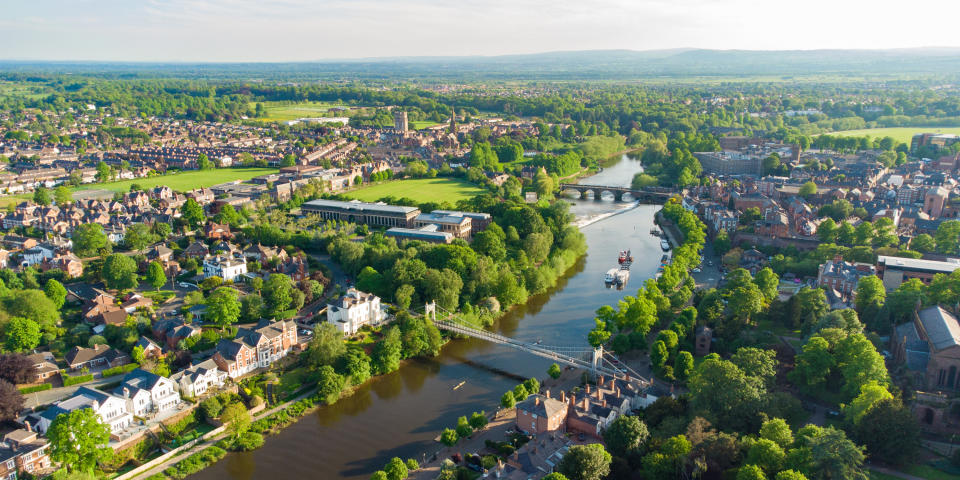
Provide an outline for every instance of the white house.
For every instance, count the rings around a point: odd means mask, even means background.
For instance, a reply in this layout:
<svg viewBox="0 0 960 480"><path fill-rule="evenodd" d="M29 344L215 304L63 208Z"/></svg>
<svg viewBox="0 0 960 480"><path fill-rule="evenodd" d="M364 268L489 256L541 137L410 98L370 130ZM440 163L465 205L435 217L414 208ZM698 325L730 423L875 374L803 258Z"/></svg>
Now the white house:
<svg viewBox="0 0 960 480"><path fill-rule="evenodd" d="M133 415L128 411L125 399L88 387L80 387L73 396L68 399L58 402L40 414L37 428L41 433L45 433L53 421L61 414L68 413L83 408L91 408L100 417L102 422L110 428L112 434L116 434L122 431L133 423Z"/></svg>
<svg viewBox="0 0 960 480"><path fill-rule="evenodd" d="M53 258L57 250L51 245L42 243L30 249L24 250L22 254L23 263L29 266L37 265L42 263L46 260Z"/></svg>
<svg viewBox="0 0 960 480"><path fill-rule="evenodd" d="M189 368L171 375L170 379L181 395L192 397L198 397L202 395L212 388L222 387L228 376L227 372L220 370L216 362L212 359L208 359L198 364L194 365Z"/></svg>
<svg viewBox="0 0 960 480"><path fill-rule="evenodd" d="M181 402L180 396L177 392L173 381L169 379L141 369L136 369L126 375L121 385L114 390L114 394L124 399L128 411L134 415L141 416L150 413L162 413L175 409Z"/></svg>
<svg viewBox="0 0 960 480"><path fill-rule="evenodd" d="M247 266L245 261L222 256L205 258L203 264L203 275L204 279L216 276L220 277L225 281L235 281L236 278L247 273Z"/></svg>
<svg viewBox="0 0 960 480"><path fill-rule="evenodd" d="M337 304L328 304L327 313L327 320L335 326L345 335L353 335L364 325L376 326L382 323L385 317L381 304L380 298L375 295L367 293L351 288L339 299Z"/></svg>

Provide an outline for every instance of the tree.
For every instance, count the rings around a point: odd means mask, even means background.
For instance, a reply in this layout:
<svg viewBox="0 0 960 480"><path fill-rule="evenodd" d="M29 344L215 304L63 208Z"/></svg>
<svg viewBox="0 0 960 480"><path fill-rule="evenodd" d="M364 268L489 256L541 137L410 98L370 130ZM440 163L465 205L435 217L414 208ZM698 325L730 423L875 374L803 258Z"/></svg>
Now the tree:
<svg viewBox="0 0 960 480"><path fill-rule="evenodd" d="M339 398L346 381L343 376L335 372L332 366L326 365L318 369L319 376L318 381L318 396L323 399L324 403L330 405L336 402Z"/></svg>
<svg viewBox="0 0 960 480"><path fill-rule="evenodd" d="M209 159L209 157L204 153L200 153L197 159L197 165L200 170L208 170L214 168L213 163Z"/></svg>
<svg viewBox="0 0 960 480"><path fill-rule="evenodd" d="M185 220L191 229L196 228L205 221L205 215L202 206L192 198L188 198L181 209L181 215L184 221Z"/></svg>
<svg viewBox="0 0 960 480"><path fill-rule="evenodd" d="M653 345L650 355L651 365L657 370L661 370L666 364L669 358L669 352L665 344L662 340L657 340Z"/></svg>
<svg viewBox="0 0 960 480"><path fill-rule="evenodd" d="M19 352L27 350L31 350L39 344L41 337L40 326L34 321L29 319L18 317L12 317L4 328L4 345L7 350Z"/></svg>
<svg viewBox="0 0 960 480"><path fill-rule="evenodd" d="M857 285L855 297L855 305L858 312L863 312L867 307L875 302L883 303L886 298L886 291L882 281L876 275L871 275L860 278Z"/></svg>
<svg viewBox="0 0 960 480"><path fill-rule="evenodd" d="M760 290L767 302L771 301L778 296L778 292L779 278L768 266L758 271L754 278L754 282Z"/></svg>
<svg viewBox="0 0 960 480"><path fill-rule="evenodd" d="M479 430L483 428L487 425L488 421L484 411L479 412L473 412L468 420L471 427L475 430Z"/></svg>
<svg viewBox="0 0 960 480"><path fill-rule="evenodd" d="M264 283L263 290L263 296L268 306L270 307L273 314L279 313L287 309L290 305L293 299L292 294L294 287L292 280L289 276L281 274L271 274Z"/></svg>
<svg viewBox="0 0 960 480"><path fill-rule="evenodd" d="M692 354L687 351L679 351L676 357L674 367L674 374L678 380L686 380L692 372L694 367L694 359Z"/></svg>
<svg viewBox="0 0 960 480"><path fill-rule="evenodd" d="M111 177L111 168L102 160L97 163L96 168L97 172L95 177L99 183L103 183L109 181Z"/></svg>
<svg viewBox="0 0 960 480"><path fill-rule="evenodd" d="M817 193L817 185L812 181L807 181L801 186L798 192L799 195L805 198L809 198Z"/></svg>
<svg viewBox="0 0 960 480"><path fill-rule="evenodd" d="M846 419L854 425L859 425L866 414L876 405L885 400L893 399L893 395L888 391L886 387L879 385L876 381L872 381L860 387L860 394L849 403L843 409Z"/></svg>
<svg viewBox="0 0 960 480"><path fill-rule="evenodd" d="M567 477L562 474L558 472L553 472L543 477L541 480L569 480Z"/></svg>
<svg viewBox="0 0 960 480"><path fill-rule="evenodd" d="M442 431L440 439L442 443L447 446L451 447L455 445L459 439L456 431L452 429L447 428Z"/></svg>
<svg viewBox="0 0 960 480"><path fill-rule="evenodd" d="M43 291L34 289L13 290L0 300L7 314L13 317L20 317L32 320L40 325L40 329L51 330L58 324L61 319L59 311L53 302Z"/></svg>
<svg viewBox="0 0 960 480"><path fill-rule="evenodd" d="M773 386L778 364L775 351L762 349L751 347L743 347L738 349L729 360L734 364L748 376L759 378L769 387Z"/></svg>
<svg viewBox="0 0 960 480"><path fill-rule="evenodd" d="M860 422L853 429L853 435L858 442L864 446L871 456L895 464L904 464L910 462L918 448L920 431L918 422L911 412L895 399L889 398L875 403L861 418Z"/></svg>
<svg viewBox="0 0 960 480"><path fill-rule="evenodd" d="M314 335L310 342L306 355L307 362L312 366L316 368L326 365L333 365L340 357L346 353L346 345L343 340L343 334L332 324L328 322L321 322L314 329Z"/></svg>
<svg viewBox="0 0 960 480"><path fill-rule="evenodd" d="M24 405L24 399L22 395L15 385L4 379L0 379L0 422L6 422L14 420L20 415Z"/></svg>
<svg viewBox="0 0 960 480"><path fill-rule="evenodd" d="M36 203L43 206L49 206L52 200L51 197L50 192L47 188L40 186L34 191L33 200Z"/></svg>
<svg viewBox="0 0 960 480"><path fill-rule="evenodd" d="M408 477L409 472L406 465L403 460L397 457L393 457L385 467L384 470L387 475L388 480L402 480Z"/></svg>
<svg viewBox="0 0 960 480"><path fill-rule="evenodd" d="M550 377L554 379L558 379L562 374L562 371L560 367L555 363L549 367L547 372Z"/></svg>
<svg viewBox="0 0 960 480"><path fill-rule="evenodd" d="M784 420L780 418L773 418L763 422L760 431L760 437L774 442L782 448L789 448L793 443L793 436L789 424Z"/></svg>
<svg viewBox="0 0 960 480"><path fill-rule="evenodd" d="M763 382L760 378L748 376L732 362L708 357L695 371L688 382L690 402L694 410L709 412L719 428L743 430L749 428L756 420L757 413L762 405L766 392Z"/></svg>
<svg viewBox="0 0 960 480"><path fill-rule="evenodd" d="M145 355L143 346L137 345L132 349L131 353L131 357L135 363L142 365L145 359Z"/></svg>
<svg viewBox="0 0 960 480"><path fill-rule="evenodd" d="M800 472L793 470L785 470L778 473L774 478L776 480L807 480L807 477Z"/></svg>
<svg viewBox="0 0 960 480"><path fill-rule="evenodd" d="M759 466L768 474L773 474L782 468L786 455L783 449L775 442L769 439L761 438L754 443L750 448L747 455L746 463Z"/></svg>
<svg viewBox="0 0 960 480"><path fill-rule="evenodd" d="M71 237L73 244L74 253L81 257L88 257L107 254L112 251L112 246L101 225L97 223L88 223L77 226L73 231Z"/></svg>
<svg viewBox="0 0 960 480"><path fill-rule="evenodd" d="M66 467L68 471L92 473L95 466L100 462L104 462L111 458L113 451L108 445L110 437L110 429L102 423L99 416L93 409L83 408L58 415L51 424L46 433L51 445L50 455L53 460Z"/></svg>
<svg viewBox="0 0 960 480"><path fill-rule="evenodd" d="M141 252L147 247L157 241L158 237L153 232L149 225L141 223L136 223L129 226L124 236L124 241L127 246L133 250Z"/></svg>
<svg viewBox="0 0 960 480"><path fill-rule="evenodd" d="M72 203L73 200L71 190L67 187L62 185L55 188L54 193L54 199L57 205L62 207Z"/></svg>
<svg viewBox="0 0 960 480"><path fill-rule="evenodd" d="M609 473L612 456L599 444L595 443L587 445L575 445L570 448L557 465L559 472L571 480L599 480L603 478Z"/></svg>
<svg viewBox="0 0 960 480"><path fill-rule="evenodd" d="M148 283L159 291L160 288L167 283L167 278L164 270L161 264L157 261L152 261L148 266L146 277Z"/></svg>
<svg viewBox="0 0 960 480"><path fill-rule="evenodd" d="M241 402L234 402L224 408L220 416L220 420L226 425L226 429L236 441L242 434L246 432L251 422L251 418L247 409Z"/></svg>
<svg viewBox="0 0 960 480"><path fill-rule="evenodd" d="M934 237L936 245L937 252L945 254L955 254L960 253L960 220L946 220L939 225Z"/></svg>
<svg viewBox="0 0 960 480"><path fill-rule="evenodd" d="M62 284L55 279L51 278L46 282L44 290L45 295L50 299L58 310L62 308L65 303L66 297L68 292Z"/></svg>
<svg viewBox="0 0 960 480"><path fill-rule="evenodd" d="M766 480L767 478L764 473L760 467L756 465L745 465L739 469L737 473L736 480Z"/></svg>
<svg viewBox="0 0 960 480"><path fill-rule="evenodd" d="M0 355L0 378L14 384L22 384L31 382L36 374L36 369L33 362L26 355L15 353L4 353Z"/></svg>
<svg viewBox="0 0 960 480"><path fill-rule="evenodd" d="M503 409L509 409L514 407L516 400L512 392L508 391L502 395L501 399L500 404Z"/></svg>
<svg viewBox="0 0 960 480"><path fill-rule="evenodd" d="M934 239L931 235L925 233L915 236L910 242L910 249L923 253L929 253L936 250L936 243Z"/></svg>
<svg viewBox="0 0 960 480"><path fill-rule="evenodd" d="M230 287L219 287L207 299L206 303L207 309L207 317L214 323L224 327L237 321L240 315L240 306L239 295L237 291Z"/></svg>
<svg viewBox="0 0 960 480"><path fill-rule="evenodd" d="M843 432L832 427L826 427L817 435L808 440L809 455L808 459L807 472L812 479L846 479L865 480L869 478L863 468L864 455L861 448L848 439Z"/></svg>
<svg viewBox="0 0 960 480"><path fill-rule="evenodd" d="M208 420L213 420L219 416L223 408L223 406L216 396L212 396L202 401L199 408L204 418Z"/></svg>
<svg viewBox="0 0 960 480"><path fill-rule="evenodd" d="M101 274L107 287L113 289L122 290L136 287L138 282L137 267L136 261L126 255L120 254L111 254L106 259L101 270Z"/></svg>
<svg viewBox="0 0 960 480"><path fill-rule="evenodd" d="M371 356L371 365L377 374L384 374L392 372L399 368L402 352L402 343L400 329L396 326L392 326L387 329L382 340L376 344Z"/></svg>
<svg viewBox="0 0 960 480"><path fill-rule="evenodd" d="M473 429L470 425L468 419L464 416L460 416L457 420L456 432L459 438L467 438L473 433Z"/></svg>
<svg viewBox="0 0 960 480"><path fill-rule="evenodd" d="M627 416L623 415L616 418L603 433L603 438L606 445L612 455L625 458L634 453L639 452L643 444L645 444L649 437L649 433L646 425L634 416Z"/></svg>
<svg viewBox="0 0 960 480"><path fill-rule="evenodd" d="M802 385L810 386L814 386L824 382L835 364L835 360L830 350L830 346L826 339L816 334L808 340L806 344L802 347L802 353L796 355L795 360L796 366L790 375L791 380Z"/></svg>

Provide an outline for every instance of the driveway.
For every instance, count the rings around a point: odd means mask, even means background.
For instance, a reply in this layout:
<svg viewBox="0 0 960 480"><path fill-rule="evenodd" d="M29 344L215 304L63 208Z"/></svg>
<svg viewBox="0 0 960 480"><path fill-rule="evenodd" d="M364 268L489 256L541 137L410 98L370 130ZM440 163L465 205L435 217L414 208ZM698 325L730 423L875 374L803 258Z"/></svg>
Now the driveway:
<svg viewBox="0 0 960 480"><path fill-rule="evenodd" d="M103 385L122 381L124 374L118 374L110 377L95 379L87 383L65 387L55 388L43 391L31 393L24 396L24 408L32 408L41 405L52 404L50 403L70 397L82 386L91 387L98 387Z"/></svg>

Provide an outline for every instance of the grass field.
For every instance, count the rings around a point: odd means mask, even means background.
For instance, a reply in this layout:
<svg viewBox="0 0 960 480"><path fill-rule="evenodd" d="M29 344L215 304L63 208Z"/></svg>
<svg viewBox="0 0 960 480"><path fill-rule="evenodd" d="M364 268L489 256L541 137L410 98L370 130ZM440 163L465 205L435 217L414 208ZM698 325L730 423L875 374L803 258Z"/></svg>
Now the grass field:
<svg viewBox="0 0 960 480"><path fill-rule="evenodd" d="M411 129L418 130L428 128L438 125L441 123L429 121L412 121L408 123Z"/></svg>
<svg viewBox="0 0 960 480"><path fill-rule="evenodd" d="M829 135L850 136L860 137L865 136L883 138L881 137L889 136L900 142L909 144L913 135L920 133L935 133L956 134L960 135L960 127L894 127L890 128L883 128L852 130L832 132Z"/></svg>
<svg viewBox="0 0 960 480"><path fill-rule="evenodd" d="M358 189L344 194L350 197L364 201L375 201L383 197L389 196L410 198L418 202L437 202L446 201L452 203L475 196L485 190L463 180L446 178L429 178L427 179L412 179L392 181Z"/></svg>
<svg viewBox="0 0 960 480"><path fill-rule="evenodd" d="M345 107L345 105L339 105L334 103L320 102L262 102L267 112L267 117L257 119L257 120L267 122L279 122L293 120L308 117L313 117L330 116L328 110L334 107ZM337 112L334 116L343 116L345 112ZM254 103L250 108L256 108Z"/></svg>
<svg viewBox="0 0 960 480"><path fill-rule="evenodd" d="M89 184L74 188L73 192L85 190L104 190L116 192L128 192L131 184L137 184L145 189L165 185L177 191L187 191L202 187L206 187L237 180L248 180L258 176L276 173L280 170L274 168L226 168L222 169L201 171L197 170L152 177L141 178L100 184ZM32 198L33 194L23 194L4 197L0 197L0 207Z"/></svg>

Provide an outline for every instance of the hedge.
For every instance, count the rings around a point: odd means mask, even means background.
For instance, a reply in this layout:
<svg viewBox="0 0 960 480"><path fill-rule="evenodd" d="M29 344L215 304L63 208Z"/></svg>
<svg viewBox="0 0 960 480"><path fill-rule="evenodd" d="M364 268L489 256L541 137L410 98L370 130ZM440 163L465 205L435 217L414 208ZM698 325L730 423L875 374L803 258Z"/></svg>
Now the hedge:
<svg viewBox="0 0 960 480"><path fill-rule="evenodd" d="M128 373L135 369L140 367L137 363L131 363L129 364L120 366L106 369L102 371L102 377L106 378L115 375Z"/></svg>
<svg viewBox="0 0 960 480"><path fill-rule="evenodd" d="M21 388L19 390L21 394L27 394L41 391L48 390L52 388L52 384L48 384L44 383L46 384L42 384L29 387Z"/></svg>
<svg viewBox="0 0 960 480"><path fill-rule="evenodd" d="M63 376L62 374L64 386L70 386L94 380L93 379L93 374L82 375L78 376L71 376L64 374Z"/></svg>

